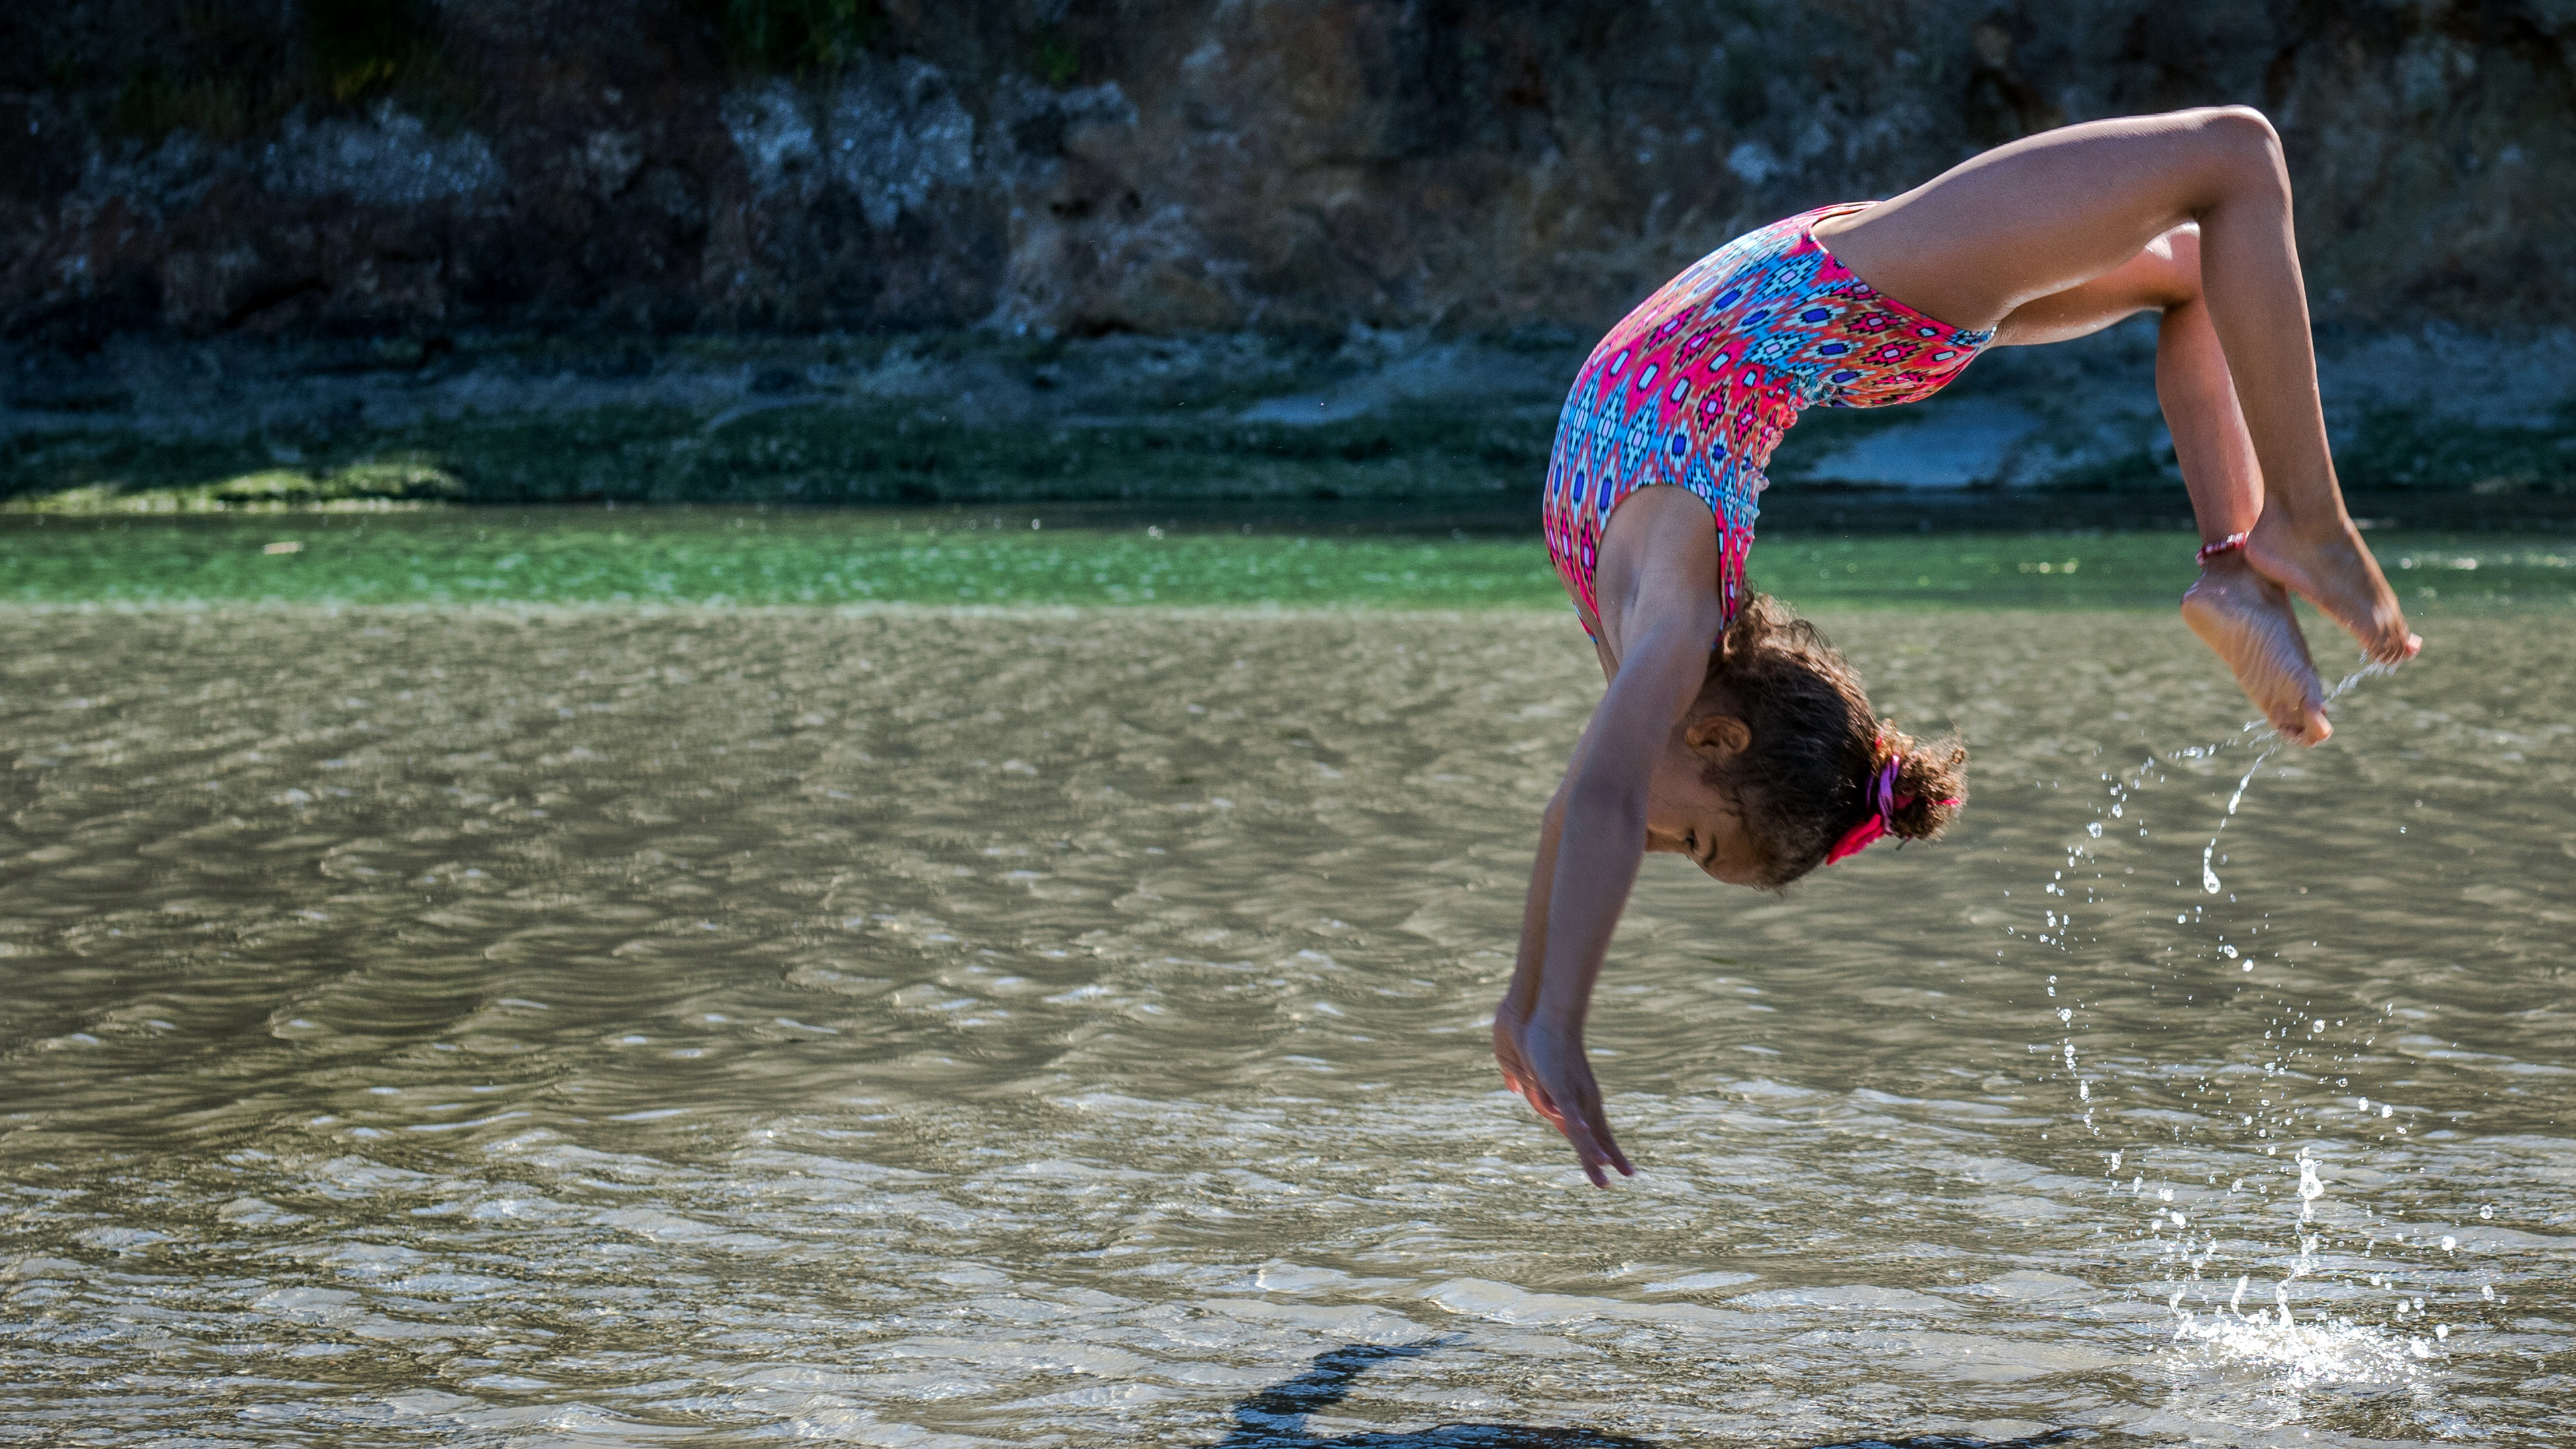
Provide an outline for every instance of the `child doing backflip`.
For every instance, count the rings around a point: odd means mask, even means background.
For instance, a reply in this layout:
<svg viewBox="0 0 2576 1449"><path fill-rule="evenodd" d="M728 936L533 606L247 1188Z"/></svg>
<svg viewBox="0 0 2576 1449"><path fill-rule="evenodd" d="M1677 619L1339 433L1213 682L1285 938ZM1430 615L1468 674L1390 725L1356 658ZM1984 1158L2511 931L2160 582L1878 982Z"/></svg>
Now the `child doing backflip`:
<svg viewBox="0 0 2576 1449"><path fill-rule="evenodd" d="M2329 736L2322 691L2288 595L2305 596L2382 664L2411 658L2421 646L2345 510L2327 447L2281 143L2259 112L2233 107L2075 124L1986 152L1891 200L1824 207L1746 234L1699 261L1634 310L1590 353L1565 406L1545 482L1548 551L1596 648L1609 685L1544 816L1513 981L1492 1029L1504 1080L1567 1137L1592 1182L1634 1172L1614 1141L1582 1043L1586 1009L1613 931L1646 851L1682 853L1717 880L1775 890L1880 838L1936 836L1963 803L1965 750L1954 741L1919 743L1874 715L1861 682L1819 634L1743 584L1763 466L1802 407L1891 405L1930 396L1989 346L2033 345L2084 336L2141 311L2159 312L2156 387L2205 546L2181 612L2280 733L2309 746Z"/></svg>

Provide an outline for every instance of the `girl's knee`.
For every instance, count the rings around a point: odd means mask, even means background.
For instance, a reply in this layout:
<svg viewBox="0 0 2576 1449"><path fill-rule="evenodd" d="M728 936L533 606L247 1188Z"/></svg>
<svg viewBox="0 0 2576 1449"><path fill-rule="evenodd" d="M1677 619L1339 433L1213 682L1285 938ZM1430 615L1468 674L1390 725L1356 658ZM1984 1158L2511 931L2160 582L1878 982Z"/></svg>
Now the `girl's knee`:
<svg viewBox="0 0 2576 1449"><path fill-rule="evenodd" d="M2287 179L2281 140L2275 127L2262 112L2250 106L2230 105L2187 112L2194 135L2208 146L2215 161L2239 179L2286 188Z"/></svg>

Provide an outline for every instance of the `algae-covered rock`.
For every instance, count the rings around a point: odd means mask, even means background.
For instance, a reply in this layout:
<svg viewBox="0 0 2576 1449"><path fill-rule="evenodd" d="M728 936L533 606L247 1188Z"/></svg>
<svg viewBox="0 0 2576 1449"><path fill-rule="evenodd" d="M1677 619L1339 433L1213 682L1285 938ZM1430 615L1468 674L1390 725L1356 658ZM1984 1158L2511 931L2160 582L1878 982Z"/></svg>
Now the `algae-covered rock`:
<svg viewBox="0 0 2576 1449"><path fill-rule="evenodd" d="M25 490L2 505L16 511L59 512L201 512L409 505L465 501L467 488L452 472L420 461L369 462L319 470L271 468L233 474L207 482L175 482L129 472L113 480Z"/></svg>

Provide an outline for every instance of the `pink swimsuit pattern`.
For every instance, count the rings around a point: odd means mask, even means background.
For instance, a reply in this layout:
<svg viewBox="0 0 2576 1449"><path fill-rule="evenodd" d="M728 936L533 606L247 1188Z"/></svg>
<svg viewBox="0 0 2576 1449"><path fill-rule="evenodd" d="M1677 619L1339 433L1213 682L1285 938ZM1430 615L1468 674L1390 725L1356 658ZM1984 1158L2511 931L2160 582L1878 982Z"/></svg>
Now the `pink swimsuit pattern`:
<svg viewBox="0 0 2576 1449"><path fill-rule="evenodd" d="M1719 533L1722 590L1728 619L1739 609L1765 467L1783 434L1806 406L1880 406L1921 400L1947 384L1987 345L1994 333L1944 325L1876 292L1832 255L1811 233L1815 221L1868 206L1867 202L1821 207L1743 235L1698 261L1633 310L1591 351L1563 407L1546 478L1542 515L1550 559L1591 620L1599 618L1593 580L1600 537L1617 505L1639 487L1681 485L1709 504Z"/></svg>

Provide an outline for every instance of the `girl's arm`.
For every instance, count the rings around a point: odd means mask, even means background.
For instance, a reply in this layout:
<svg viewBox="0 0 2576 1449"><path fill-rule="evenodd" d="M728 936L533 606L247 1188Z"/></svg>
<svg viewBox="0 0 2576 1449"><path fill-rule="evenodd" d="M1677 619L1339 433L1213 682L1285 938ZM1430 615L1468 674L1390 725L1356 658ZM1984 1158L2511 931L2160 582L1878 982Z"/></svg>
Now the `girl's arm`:
<svg viewBox="0 0 2576 1449"><path fill-rule="evenodd" d="M1611 1134L1582 1041L1589 1000L1610 940L1645 853L1649 788L1655 765L1704 681L1723 612L1705 570L1693 590L1683 583L1664 593L1660 617L1633 618L1611 686L1578 743L1564 782L1547 809L1529 893L1513 983L1495 1018L1494 1043L1507 1083L1571 1141L1587 1176L1606 1187L1605 1167L1634 1174ZM1704 521L1698 525L1702 550L1714 555ZM1651 578L1640 578L1641 593L1657 598Z"/></svg>

